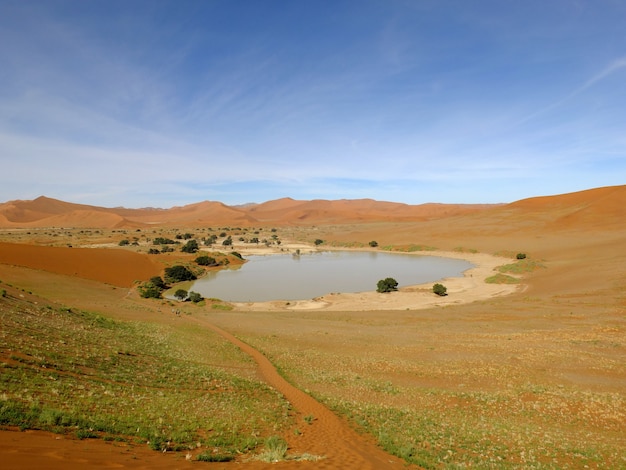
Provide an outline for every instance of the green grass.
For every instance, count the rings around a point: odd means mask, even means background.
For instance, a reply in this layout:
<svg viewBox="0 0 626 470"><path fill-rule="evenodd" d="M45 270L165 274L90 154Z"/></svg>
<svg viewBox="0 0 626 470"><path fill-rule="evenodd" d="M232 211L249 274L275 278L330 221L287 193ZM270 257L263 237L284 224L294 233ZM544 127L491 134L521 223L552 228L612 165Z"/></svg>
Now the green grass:
<svg viewBox="0 0 626 470"><path fill-rule="evenodd" d="M499 272L503 273L522 274L532 272L546 267L538 261L529 259L524 259L513 263L501 266L497 268Z"/></svg>
<svg viewBox="0 0 626 470"><path fill-rule="evenodd" d="M278 436L271 436L266 439L265 444L264 451L258 456L258 460L270 463L285 460L288 448L287 442L282 438Z"/></svg>
<svg viewBox="0 0 626 470"><path fill-rule="evenodd" d="M253 377L254 367L250 359L229 343L200 327L191 325L170 326L144 322L119 322L98 314L75 309L36 305L20 299L0 299L0 353L11 352L0 356L0 425L73 434L80 438L130 439L145 443L155 450L180 450L195 447L197 442L226 456L249 452L261 443L258 436L266 435L291 423L288 403L274 391ZM231 369L244 371L249 368L250 374L227 372Z"/></svg>
<svg viewBox="0 0 626 470"><path fill-rule="evenodd" d="M520 282L517 278L507 275L499 273L485 279L485 283L496 284L516 284Z"/></svg>

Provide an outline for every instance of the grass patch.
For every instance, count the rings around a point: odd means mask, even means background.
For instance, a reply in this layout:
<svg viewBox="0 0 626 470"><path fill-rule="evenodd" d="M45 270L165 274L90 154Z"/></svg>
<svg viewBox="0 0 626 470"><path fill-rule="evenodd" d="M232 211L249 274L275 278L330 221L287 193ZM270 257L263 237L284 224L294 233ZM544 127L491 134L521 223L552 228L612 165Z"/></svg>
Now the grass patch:
<svg viewBox="0 0 626 470"><path fill-rule="evenodd" d="M229 311L233 310L233 306L232 305L220 304L212 304L210 309L224 311Z"/></svg>
<svg viewBox="0 0 626 470"><path fill-rule="evenodd" d="M258 456L258 460L270 463L285 460L288 448L287 442L282 438L278 436L269 436L265 442L264 451Z"/></svg>
<svg viewBox="0 0 626 470"><path fill-rule="evenodd" d="M382 246L380 249L384 251L407 252L430 251L434 251L438 249L432 246L417 244L411 244L409 245L390 245Z"/></svg>
<svg viewBox="0 0 626 470"><path fill-rule="evenodd" d="M497 267L497 270L501 273L505 273L522 274L532 272L546 267L538 261L529 259L525 259L517 261L517 262Z"/></svg>
<svg viewBox="0 0 626 470"><path fill-rule="evenodd" d="M452 250L455 252L462 253L478 253L478 251L477 249L461 247L456 247Z"/></svg>
<svg viewBox="0 0 626 470"><path fill-rule="evenodd" d="M235 459L233 455L216 453L205 451L197 456L197 461L208 462L229 462Z"/></svg>
<svg viewBox="0 0 626 470"><path fill-rule="evenodd" d="M520 282L517 278L507 275L499 273L485 279L485 282L491 284L516 284Z"/></svg>
<svg viewBox="0 0 626 470"><path fill-rule="evenodd" d="M197 443L226 455L250 452L261 443L256 436L289 426L293 420L288 413L289 405L279 394L254 378L252 360L228 342L196 325L167 325L145 322L122 322L91 312L10 298L0 300L0 323L2 327L2 349L0 353L0 425L73 434L81 439L105 436L109 439L127 439L147 443L153 450L174 451L196 448ZM226 371L236 366L237 375ZM249 379L244 374L248 366L250 370ZM2 355L2 350L12 354Z"/></svg>

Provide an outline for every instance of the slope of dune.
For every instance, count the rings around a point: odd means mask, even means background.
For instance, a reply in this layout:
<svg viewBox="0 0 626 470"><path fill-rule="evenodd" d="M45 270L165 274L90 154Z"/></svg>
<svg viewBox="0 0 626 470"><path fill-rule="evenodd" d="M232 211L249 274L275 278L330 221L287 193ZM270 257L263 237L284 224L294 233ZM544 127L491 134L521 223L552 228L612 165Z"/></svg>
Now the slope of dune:
<svg viewBox="0 0 626 470"><path fill-rule="evenodd" d="M41 196L33 201L10 201L0 205L0 228L68 227L121 228L148 226L185 226L194 227L223 225L238 226L249 226L257 224L285 224L316 225L346 223L387 222L416 222L440 220L455 224L466 218L475 222L484 221L484 228L502 231L519 223L520 227L535 226L551 230L567 230L578 227L619 227L626 214L626 185L593 189L561 195L530 198L507 204L443 204L431 203L415 205L366 199L316 200L304 201L288 198L236 207L213 201L206 201L168 209L145 208L141 209L109 208L69 203Z"/></svg>
<svg viewBox="0 0 626 470"><path fill-rule="evenodd" d="M7 243L0 242L0 264L20 266L76 277L98 281L121 287L131 287L136 280L144 280L161 273L162 267L152 260L148 255L122 250L115 250L99 248L74 248L41 246Z"/></svg>
<svg viewBox="0 0 626 470"><path fill-rule="evenodd" d="M340 200L323 200L299 201L286 198L260 204L246 209L250 213L256 218L263 222L284 223L309 223L313 224L332 223L353 223L375 221L413 221L444 217L483 210L494 206L491 205L471 204L432 204L410 205L401 203L378 201L370 199Z"/></svg>

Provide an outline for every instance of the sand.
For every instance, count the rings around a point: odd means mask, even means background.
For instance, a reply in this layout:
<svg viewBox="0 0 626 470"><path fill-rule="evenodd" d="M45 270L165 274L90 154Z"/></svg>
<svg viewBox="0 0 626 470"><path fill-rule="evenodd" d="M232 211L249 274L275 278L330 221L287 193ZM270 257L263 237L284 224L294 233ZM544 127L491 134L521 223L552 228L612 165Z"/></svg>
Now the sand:
<svg viewBox="0 0 626 470"><path fill-rule="evenodd" d="M440 375L409 374L403 369L387 372L390 380L418 387L441 387L445 389L510 390L512 381L537 383L577 391L582 397L595 392L626 396L626 375L623 343L626 313L626 242L626 185L554 197L536 198L511 204L416 222L368 217L364 206L359 212L362 221L340 224L342 210L354 211L355 205L335 204L329 216L327 204L306 204L306 214L291 199L255 211L236 211L235 224L250 215L273 217L268 223L290 230L305 223L281 218L281 208L288 208L292 216L307 216L307 235L284 243L278 250L315 249L310 242L318 237L336 245L375 240L382 246L407 247L415 243L439 248L417 253L465 259L476 266L461 277L441 280L450 294L442 298L432 293L432 283L407 287L392 293L331 294L302 301L236 304L233 311L184 316L182 320L197 322L237 343L231 334L262 342L276 337L289 352L319 352L321 360L336 354L348 358L369 346L369 355L381 354L380 364L395 364L397 351L405 350L421 360L415 367L431 365L441 371ZM71 283L81 295L58 299L81 308L123 316L125 311L116 308L134 283L160 273L168 260L122 249L112 243L110 248L57 248L34 245L34 231L30 241L20 227L36 227L34 212L21 222L13 210L9 224L14 232L0 243L0 278L55 298L55 282ZM202 464L185 461L180 455L159 454L142 447L122 447L96 440L78 441L41 432L20 432L0 430L0 454L4 468L187 468L200 465L210 468L239 467L243 464ZM276 468L404 468L402 462L381 452L370 437L357 435L345 422L291 385L283 383L273 367L251 346L236 343L257 361L260 375L289 398L298 413L319 415L318 427L296 446L298 451L322 452L333 446L337 448L320 462L286 462L271 465ZM519 285L484 284L496 267L514 261L515 252L523 252L546 267L523 275ZM193 227L199 211L220 209L223 226L230 211L214 204L203 204L175 212L175 221L168 221L160 210L119 214L128 220L141 224L158 216L162 223ZM92 211L88 214L40 200L36 212L49 215L69 226L97 220ZM596 439L603 433L589 423L623 415L624 410L617 405L610 416L599 412L580 424ZM268 252L262 248L235 245L234 249L244 254ZM147 306L145 312L133 310L133 319L151 319ZM478 377L482 369L508 372L502 379L490 372ZM265 468L269 465L252 462L242 465L249 469ZM106 293L93 287L102 284L113 287ZM276 346L269 342L264 349Z"/></svg>

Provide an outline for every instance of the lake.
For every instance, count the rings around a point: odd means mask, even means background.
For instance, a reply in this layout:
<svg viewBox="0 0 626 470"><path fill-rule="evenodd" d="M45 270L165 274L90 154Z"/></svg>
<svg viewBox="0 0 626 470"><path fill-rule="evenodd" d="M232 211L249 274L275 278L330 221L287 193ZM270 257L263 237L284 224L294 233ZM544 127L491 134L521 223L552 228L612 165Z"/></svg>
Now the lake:
<svg viewBox="0 0 626 470"><path fill-rule="evenodd" d="M473 267L468 261L456 259L395 253L330 251L302 255L288 254L256 256L246 257L247 262L240 267L213 272L193 283L189 290L199 293L206 298L217 298L225 301L238 302L258 302L276 300L299 300L310 299L332 293L375 291L379 280L389 277L395 278L400 287L432 282L448 277L460 277L464 271Z"/></svg>

